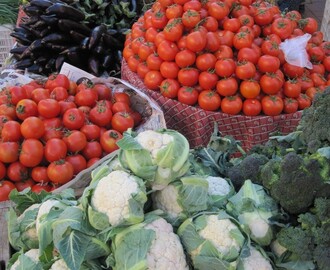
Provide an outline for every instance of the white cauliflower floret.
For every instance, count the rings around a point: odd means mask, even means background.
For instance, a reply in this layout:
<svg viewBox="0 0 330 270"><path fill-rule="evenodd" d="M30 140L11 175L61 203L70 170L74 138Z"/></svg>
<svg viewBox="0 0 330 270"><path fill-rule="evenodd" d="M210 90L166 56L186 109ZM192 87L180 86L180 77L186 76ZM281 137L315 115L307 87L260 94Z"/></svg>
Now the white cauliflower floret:
<svg viewBox="0 0 330 270"><path fill-rule="evenodd" d="M177 200L178 194L178 190L172 185L168 185L163 189L152 194L153 201L153 205L154 209L160 209L168 213L171 218L177 218L179 214L183 211L182 207L178 204Z"/></svg>
<svg viewBox="0 0 330 270"><path fill-rule="evenodd" d="M261 238L267 235L267 234L271 228L267 221L260 216L258 214L257 216L255 212L245 212L243 215L246 220L249 221L248 224L248 226L251 232L251 235L255 237L256 238Z"/></svg>
<svg viewBox="0 0 330 270"><path fill-rule="evenodd" d="M278 240L274 240L274 242L273 240L270 246L272 253L276 255L278 257L282 257L280 256L288 250L280 244Z"/></svg>
<svg viewBox="0 0 330 270"><path fill-rule="evenodd" d="M49 270L70 270L69 268L63 259L60 259L54 262Z"/></svg>
<svg viewBox="0 0 330 270"><path fill-rule="evenodd" d="M136 139L139 144L141 144L142 147L150 152L153 159L154 157L154 160L157 156L158 151L164 147L168 144L173 141L173 137L167 134L162 134L152 130L147 130L140 133L136 136Z"/></svg>
<svg viewBox="0 0 330 270"><path fill-rule="evenodd" d="M149 270L166 270L170 269L181 270L187 270L189 269L186 262L185 256L182 245L178 236L173 232L173 228L165 219L160 218L156 220L145 226L145 229L151 229L156 232L155 238L152 243L149 249L147 256L147 262Z"/></svg>
<svg viewBox="0 0 330 270"><path fill-rule="evenodd" d="M37 263L38 261L39 263L39 249L31 249L29 250L23 254L28 257L32 260ZM15 270L19 268L20 266L20 262L18 258L16 262L15 260L15 263L11 266L10 270Z"/></svg>
<svg viewBox="0 0 330 270"><path fill-rule="evenodd" d="M35 223L31 224L34 226L30 227L26 228L25 232L27 237L28 236L31 240L38 240L38 237L35 225ZM20 223L21 223L22 220L27 212L38 208L40 207L40 204L34 204L29 207L17 218L17 222Z"/></svg>
<svg viewBox="0 0 330 270"><path fill-rule="evenodd" d="M205 239L209 240L217 249L221 253L224 255L228 254L232 247L233 248L240 252L240 245L238 241L231 237L231 230L237 229L237 226L228 219L221 219L219 220L217 215L209 215L207 218L207 226L199 231L199 235Z"/></svg>
<svg viewBox="0 0 330 270"><path fill-rule="evenodd" d="M51 200L47 200L40 205L36 221L36 232L38 233L41 223L43 219L43 215L48 214L51 209L60 203L59 201L50 199Z"/></svg>
<svg viewBox="0 0 330 270"><path fill-rule="evenodd" d="M127 217L128 219L130 213L129 204L129 200L133 197L131 196L138 192L138 184L130 174L124 171L113 171L107 176L102 178L99 182L94 191L91 202L94 209L108 216L109 222L112 226L116 226L123 222Z"/></svg>
<svg viewBox="0 0 330 270"><path fill-rule="evenodd" d="M273 268L269 261L264 257L263 257L259 251L254 248L251 247L250 250L250 256L242 259L244 270L272 270Z"/></svg>
<svg viewBox="0 0 330 270"><path fill-rule="evenodd" d="M208 192L209 195L222 195L222 196L226 195L231 191L231 187L227 181L223 178L219 177L209 176L205 179L207 180L209 185Z"/></svg>

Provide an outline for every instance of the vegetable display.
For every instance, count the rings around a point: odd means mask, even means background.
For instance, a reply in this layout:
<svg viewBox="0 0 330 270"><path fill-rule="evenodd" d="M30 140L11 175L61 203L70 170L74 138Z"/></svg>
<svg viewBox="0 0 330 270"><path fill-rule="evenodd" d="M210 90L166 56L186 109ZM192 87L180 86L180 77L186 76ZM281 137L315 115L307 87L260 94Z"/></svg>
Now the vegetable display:
<svg viewBox="0 0 330 270"><path fill-rule="evenodd" d="M140 11L136 4L135 0L122 2L112 1L73 1L69 0L63 1L31 0L23 6L23 11L27 14L28 18L21 21L11 34L17 41L17 46L10 51L16 60L14 64L15 68L29 71L35 73L47 75L60 70L61 66L64 61L98 76L105 72L114 76L119 76L120 72L121 54L125 37L125 33L130 27Z"/></svg>
<svg viewBox="0 0 330 270"><path fill-rule="evenodd" d="M5 0L1 2L0 7L0 25L9 24L15 24L17 19L18 9L18 1L14 0Z"/></svg>
<svg viewBox="0 0 330 270"><path fill-rule="evenodd" d="M11 189L16 188L20 191L30 186L34 192L39 192L42 188L48 191L68 182L81 171L89 167L105 155L118 149L116 142L122 137L122 133L129 128L137 127L143 119L141 114L132 107L130 96L125 92L114 91L115 86L89 82L85 81L77 84L62 74L50 75L44 83L38 83L34 81L24 85L8 86L0 94L1 98L0 113L1 117L0 134L1 139L0 146L0 171L1 175L0 190L0 201L8 200L8 194Z"/></svg>
<svg viewBox="0 0 330 270"><path fill-rule="evenodd" d="M13 191L10 196L16 206L10 210L9 221L10 242L17 251L9 261L8 270L23 262L31 264L36 269L57 269L60 265L65 269L170 269L285 270L327 270L329 266L329 234L330 174L326 166L320 171L309 171L309 167L301 169L308 178L312 173L317 181L323 176L322 195L318 197L313 189L303 190L304 186L298 182L301 168L297 169L269 171L276 175L268 178L267 184L260 180L268 163L275 162L293 154L304 159L316 154L325 158L324 163L330 165L329 152L329 142L315 134L310 139L319 144L310 154L307 142L300 137L311 116L319 118L329 117L323 113L330 95L329 89L321 94L316 94L315 103L304 113L299 129L286 136L273 136L266 145L259 146L247 153L242 150L239 143L229 136L222 137L216 127L207 147L192 149L181 141L181 151L189 150L189 155L182 162L188 164L188 170L163 186L154 186L145 170L149 168L154 176L154 168L144 161L143 145L139 143L142 138L156 151L162 151L161 142L154 139L165 135L178 136L177 131L164 129L153 131L147 130L136 134L129 130L119 142L119 150L110 155L107 160L92 171L91 180L80 198L74 198L72 189L66 189L60 194L43 192L36 194L27 189L21 192ZM288 179L278 187L293 191L300 190L301 195L294 211L286 206L299 195L289 196L283 191L282 201L272 194L272 185L284 177ZM121 156L127 151L140 151L141 159L136 153L135 166L144 166L144 176L137 176ZM177 159L177 152L167 150L166 159ZM242 175L238 169L243 163L248 175ZM252 172L246 170L248 161L251 165ZM297 211L300 203L305 206ZM233 156L239 152L242 156ZM235 178L235 184L230 180Z"/></svg>
<svg viewBox="0 0 330 270"><path fill-rule="evenodd" d="M248 116L290 114L309 106L316 92L322 92L329 83L329 42L323 40L323 33L318 30L317 21L313 18L305 18L297 11L289 11L281 12L278 7L263 1L243 1L239 0L207 1L192 0L188 1L170 0L158 0L132 25L131 32L127 35L123 55L129 69L142 81L147 89L159 92L162 96L209 111L219 111L232 115L243 114ZM310 35L306 48L306 53L312 67L302 67L294 65L281 47L284 41L305 35Z"/></svg>

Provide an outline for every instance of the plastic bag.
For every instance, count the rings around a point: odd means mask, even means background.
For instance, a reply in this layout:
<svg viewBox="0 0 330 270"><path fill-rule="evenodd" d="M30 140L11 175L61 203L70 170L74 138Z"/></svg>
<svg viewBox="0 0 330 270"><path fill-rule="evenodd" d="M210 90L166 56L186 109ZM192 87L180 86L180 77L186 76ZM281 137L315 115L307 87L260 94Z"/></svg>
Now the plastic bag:
<svg viewBox="0 0 330 270"><path fill-rule="evenodd" d="M312 63L309 61L308 56L306 49L306 45L311 37L311 35L307 33L304 35L289 39L287 39L280 44L280 49L283 51L285 59L289 64L301 67L305 67L309 69L313 69Z"/></svg>

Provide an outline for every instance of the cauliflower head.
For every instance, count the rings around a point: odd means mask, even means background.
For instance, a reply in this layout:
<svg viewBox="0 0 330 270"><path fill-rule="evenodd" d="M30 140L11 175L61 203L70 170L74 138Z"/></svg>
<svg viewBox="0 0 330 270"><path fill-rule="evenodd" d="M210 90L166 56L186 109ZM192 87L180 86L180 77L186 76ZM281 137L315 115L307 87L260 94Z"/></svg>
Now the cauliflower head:
<svg viewBox="0 0 330 270"><path fill-rule="evenodd" d="M228 198L232 196L235 192L233 185L228 181L225 179L221 177L211 176L207 176L206 179L208 183L208 193L210 200L210 204L213 206L221 208L226 203Z"/></svg>
<svg viewBox="0 0 330 270"><path fill-rule="evenodd" d="M24 262L24 256L26 259L26 257L33 261L34 263L38 263L39 261L39 249L31 249L25 252L26 253L21 254L15 262L10 268L10 270L22 269L21 268L21 262L25 263Z"/></svg>
<svg viewBox="0 0 330 270"><path fill-rule="evenodd" d="M139 178L124 171L119 170L110 172L107 176L100 179L95 188L91 200L91 204L94 210L106 215L111 226L116 226L126 224L132 224L140 222L143 220L143 207L147 199L145 188L143 181Z"/></svg>
<svg viewBox="0 0 330 270"><path fill-rule="evenodd" d="M252 247L251 246L249 256L246 257L241 259L242 263L242 270L273 270L273 268L269 260L268 260L256 249Z"/></svg>
<svg viewBox="0 0 330 270"><path fill-rule="evenodd" d="M52 208L60 205L60 202L56 200L50 199L45 201L40 205L39 210L37 215L36 224L36 230L37 234L38 234L40 227L41 224L45 217L49 212Z"/></svg>
<svg viewBox="0 0 330 270"><path fill-rule="evenodd" d="M69 268L63 259L58 259L60 260L57 260L54 262L49 270L70 270Z"/></svg>

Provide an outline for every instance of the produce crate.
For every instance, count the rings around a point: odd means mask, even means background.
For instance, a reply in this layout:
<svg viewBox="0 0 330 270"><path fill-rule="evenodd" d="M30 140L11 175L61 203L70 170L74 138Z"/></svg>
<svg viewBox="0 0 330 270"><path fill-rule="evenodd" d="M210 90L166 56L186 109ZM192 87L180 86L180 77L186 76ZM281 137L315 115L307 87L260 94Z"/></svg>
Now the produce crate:
<svg viewBox="0 0 330 270"><path fill-rule="evenodd" d="M12 33L13 26L9 24L5 24L7 25L0 25L0 71L2 70L5 63L5 61L9 55L10 50L13 46L15 42L15 41L10 35L11 31Z"/></svg>
<svg viewBox="0 0 330 270"><path fill-rule="evenodd" d="M301 118L302 110L292 114L284 114L272 117L263 115L257 116L231 115L220 112L206 111L198 107L189 106L181 103L176 100L167 98L161 95L159 91L154 91L147 89L143 82L137 74L131 71L123 59L122 66L122 70L121 74L122 78L141 90L158 102L164 113L167 127L178 131L184 135L189 141L191 147L193 148L207 145L214 128L214 122L218 122L219 131L224 135L231 135L237 140L241 141L242 146L246 151L257 144L261 144L267 141L271 133L279 132L282 134L287 134L295 130Z"/></svg>
<svg viewBox="0 0 330 270"><path fill-rule="evenodd" d="M324 40L329 41L330 41L330 1L326 1L324 11L324 13L321 26L321 32L323 32L324 36Z"/></svg>

